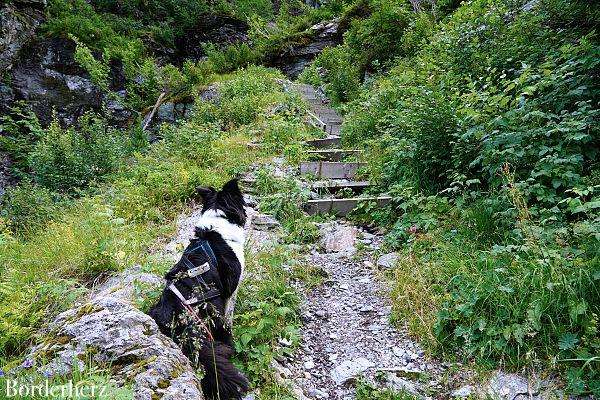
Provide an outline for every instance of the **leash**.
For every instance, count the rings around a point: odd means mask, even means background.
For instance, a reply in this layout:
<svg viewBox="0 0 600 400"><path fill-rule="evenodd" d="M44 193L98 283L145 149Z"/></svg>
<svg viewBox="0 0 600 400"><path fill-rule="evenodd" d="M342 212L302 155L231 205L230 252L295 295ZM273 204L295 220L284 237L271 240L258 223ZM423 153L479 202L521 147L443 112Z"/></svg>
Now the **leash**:
<svg viewBox="0 0 600 400"><path fill-rule="evenodd" d="M181 304L184 309L197 324L206 332L209 341L215 341L210 330L204 321L200 317L197 312L193 309L189 303L190 300L186 300L185 298L172 282L168 287L175 295L179 300Z"/></svg>

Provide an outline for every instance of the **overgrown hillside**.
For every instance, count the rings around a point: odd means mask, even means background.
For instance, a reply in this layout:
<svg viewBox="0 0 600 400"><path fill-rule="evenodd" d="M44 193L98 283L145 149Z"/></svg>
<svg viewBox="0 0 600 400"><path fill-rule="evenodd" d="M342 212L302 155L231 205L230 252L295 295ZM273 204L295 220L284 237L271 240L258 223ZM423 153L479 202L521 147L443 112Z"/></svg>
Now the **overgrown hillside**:
<svg viewBox="0 0 600 400"><path fill-rule="evenodd" d="M0 171L10 176L0 215L0 360L16 365L44 321L73 304L96 280L139 262L156 271L164 270L164 261L154 259L149 247L172 230L172 221L191 199L195 185L216 184L283 150L291 161L305 157L298 141L313 133L303 123L305 104L282 85L283 74L266 67L279 67L293 76L305 67L298 80L320 87L345 116L342 131L346 145L366 149L369 163L363 175L376 185L372 192L389 193L394 199L387 208L365 207L354 213L353 220L387 229L386 246L402 255L391 273L396 323L408 325L412 334L437 356L474 362L487 368L534 369L561 376L568 394L600 394L600 74L599 5L587 0L437 0L334 0L312 7L302 2L255 0L213 1L56 0L23 2L16 0L1 6L6 28L30 32L21 36L0 77ZM265 371L279 335L294 337L298 320L293 311L280 316L272 303L295 309L298 298L286 291L287 276L280 268L286 257L279 253L254 261L274 274L263 283L255 282L240 316L240 332L253 332L238 344L246 369L257 383L271 382ZM299 188L258 177L259 190L275 195L265 203L283 222L290 242L306 243L316 239L315 225L298 209ZM263 139L263 150L247 150L246 142ZM271 388L264 399L287 395Z"/></svg>
<svg viewBox="0 0 600 400"><path fill-rule="evenodd" d="M368 176L396 198L390 211L368 210L360 217L389 226L388 244L404 254L395 273L394 301L399 322L407 320L414 335L429 342L431 350L464 356L482 362L524 369L540 365L565 371L571 393L598 392L600 341L598 322L600 302L600 182L599 75L598 6L589 2L544 0L531 2L491 1L468 1L438 21L441 12L413 14L406 5L378 1L369 18L354 22L341 46L323 52L300 79L324 86L326 91L348 114L342 132L350 144L364 146L370 151Z"/></svg>

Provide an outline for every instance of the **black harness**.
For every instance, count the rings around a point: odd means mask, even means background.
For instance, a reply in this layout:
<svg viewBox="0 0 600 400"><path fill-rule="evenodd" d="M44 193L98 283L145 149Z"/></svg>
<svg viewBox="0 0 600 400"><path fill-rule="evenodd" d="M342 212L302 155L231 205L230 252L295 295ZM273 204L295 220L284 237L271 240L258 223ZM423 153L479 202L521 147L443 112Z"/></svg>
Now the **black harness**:
<svg viewBox="0 0 600 400"><path fill-rule="evenodd" d="M180 261L186 266L187 270L185 275L167 282L168 289L181 301L184 306L191 306L208 301L221 296L220 290L213 285L209 285L203 276L211 270L217 275L217 259L209 243L206 239L198 239L196 242L189 246L184 252ZM186 299L176 286L177 281L184 278L191 278L194 282L194 291L196 295L190 299ZM189 258L192 255L205 255L208 261L196 266Z"/></svg>

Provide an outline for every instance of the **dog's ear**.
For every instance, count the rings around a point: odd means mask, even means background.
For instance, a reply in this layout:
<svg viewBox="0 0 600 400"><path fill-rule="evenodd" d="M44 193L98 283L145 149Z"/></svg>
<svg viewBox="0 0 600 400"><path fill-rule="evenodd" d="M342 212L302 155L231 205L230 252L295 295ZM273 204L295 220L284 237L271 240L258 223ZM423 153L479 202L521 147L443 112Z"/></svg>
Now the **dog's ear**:
<svg viewBox="0 0 600 400"><path fill-rule="evenodd" d="M205 203L216 195L217 192L215 188L211 187L207 187L199 186L200 187L196 187L195 192L196 197L200 197Z"/></svg>
<svg viewBox="0 0 600 400"><path fill-rule="evenodd" d="M237 177L224 184L221 191L225 193L230 193L228 194L242 196L241 190L240 190Z"/></svg>

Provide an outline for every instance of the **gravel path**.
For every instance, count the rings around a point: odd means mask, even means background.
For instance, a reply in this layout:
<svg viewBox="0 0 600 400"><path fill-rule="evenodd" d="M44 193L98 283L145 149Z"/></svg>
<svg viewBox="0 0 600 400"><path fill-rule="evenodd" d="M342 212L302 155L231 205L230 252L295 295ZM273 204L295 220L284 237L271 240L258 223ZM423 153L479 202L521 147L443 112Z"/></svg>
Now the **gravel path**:
<svg viewBox="0 0 600 400"><path fill-rule="evenodd" d="M397 390L402 389L416 394L422 392L422 387L427 375L439 375L440 367L427 361L422 350L406 334L392 326L390 322L391 304L383 286L376 277L375 267L371 261L374 251L379 247L380 237L364 232L342 222L333 222L324 226L324 252L315 251L307 257L309 263L326 271L328 276L322 285L304 292L302 340L301 348L296 352L292 359L282 360L282 375L288 375L308 399L354 399L355 381L360 376L369 381L375 381L377 375L379 383ZM356 253L354 245L359 241L366 245L367 250Z"/></svg>

